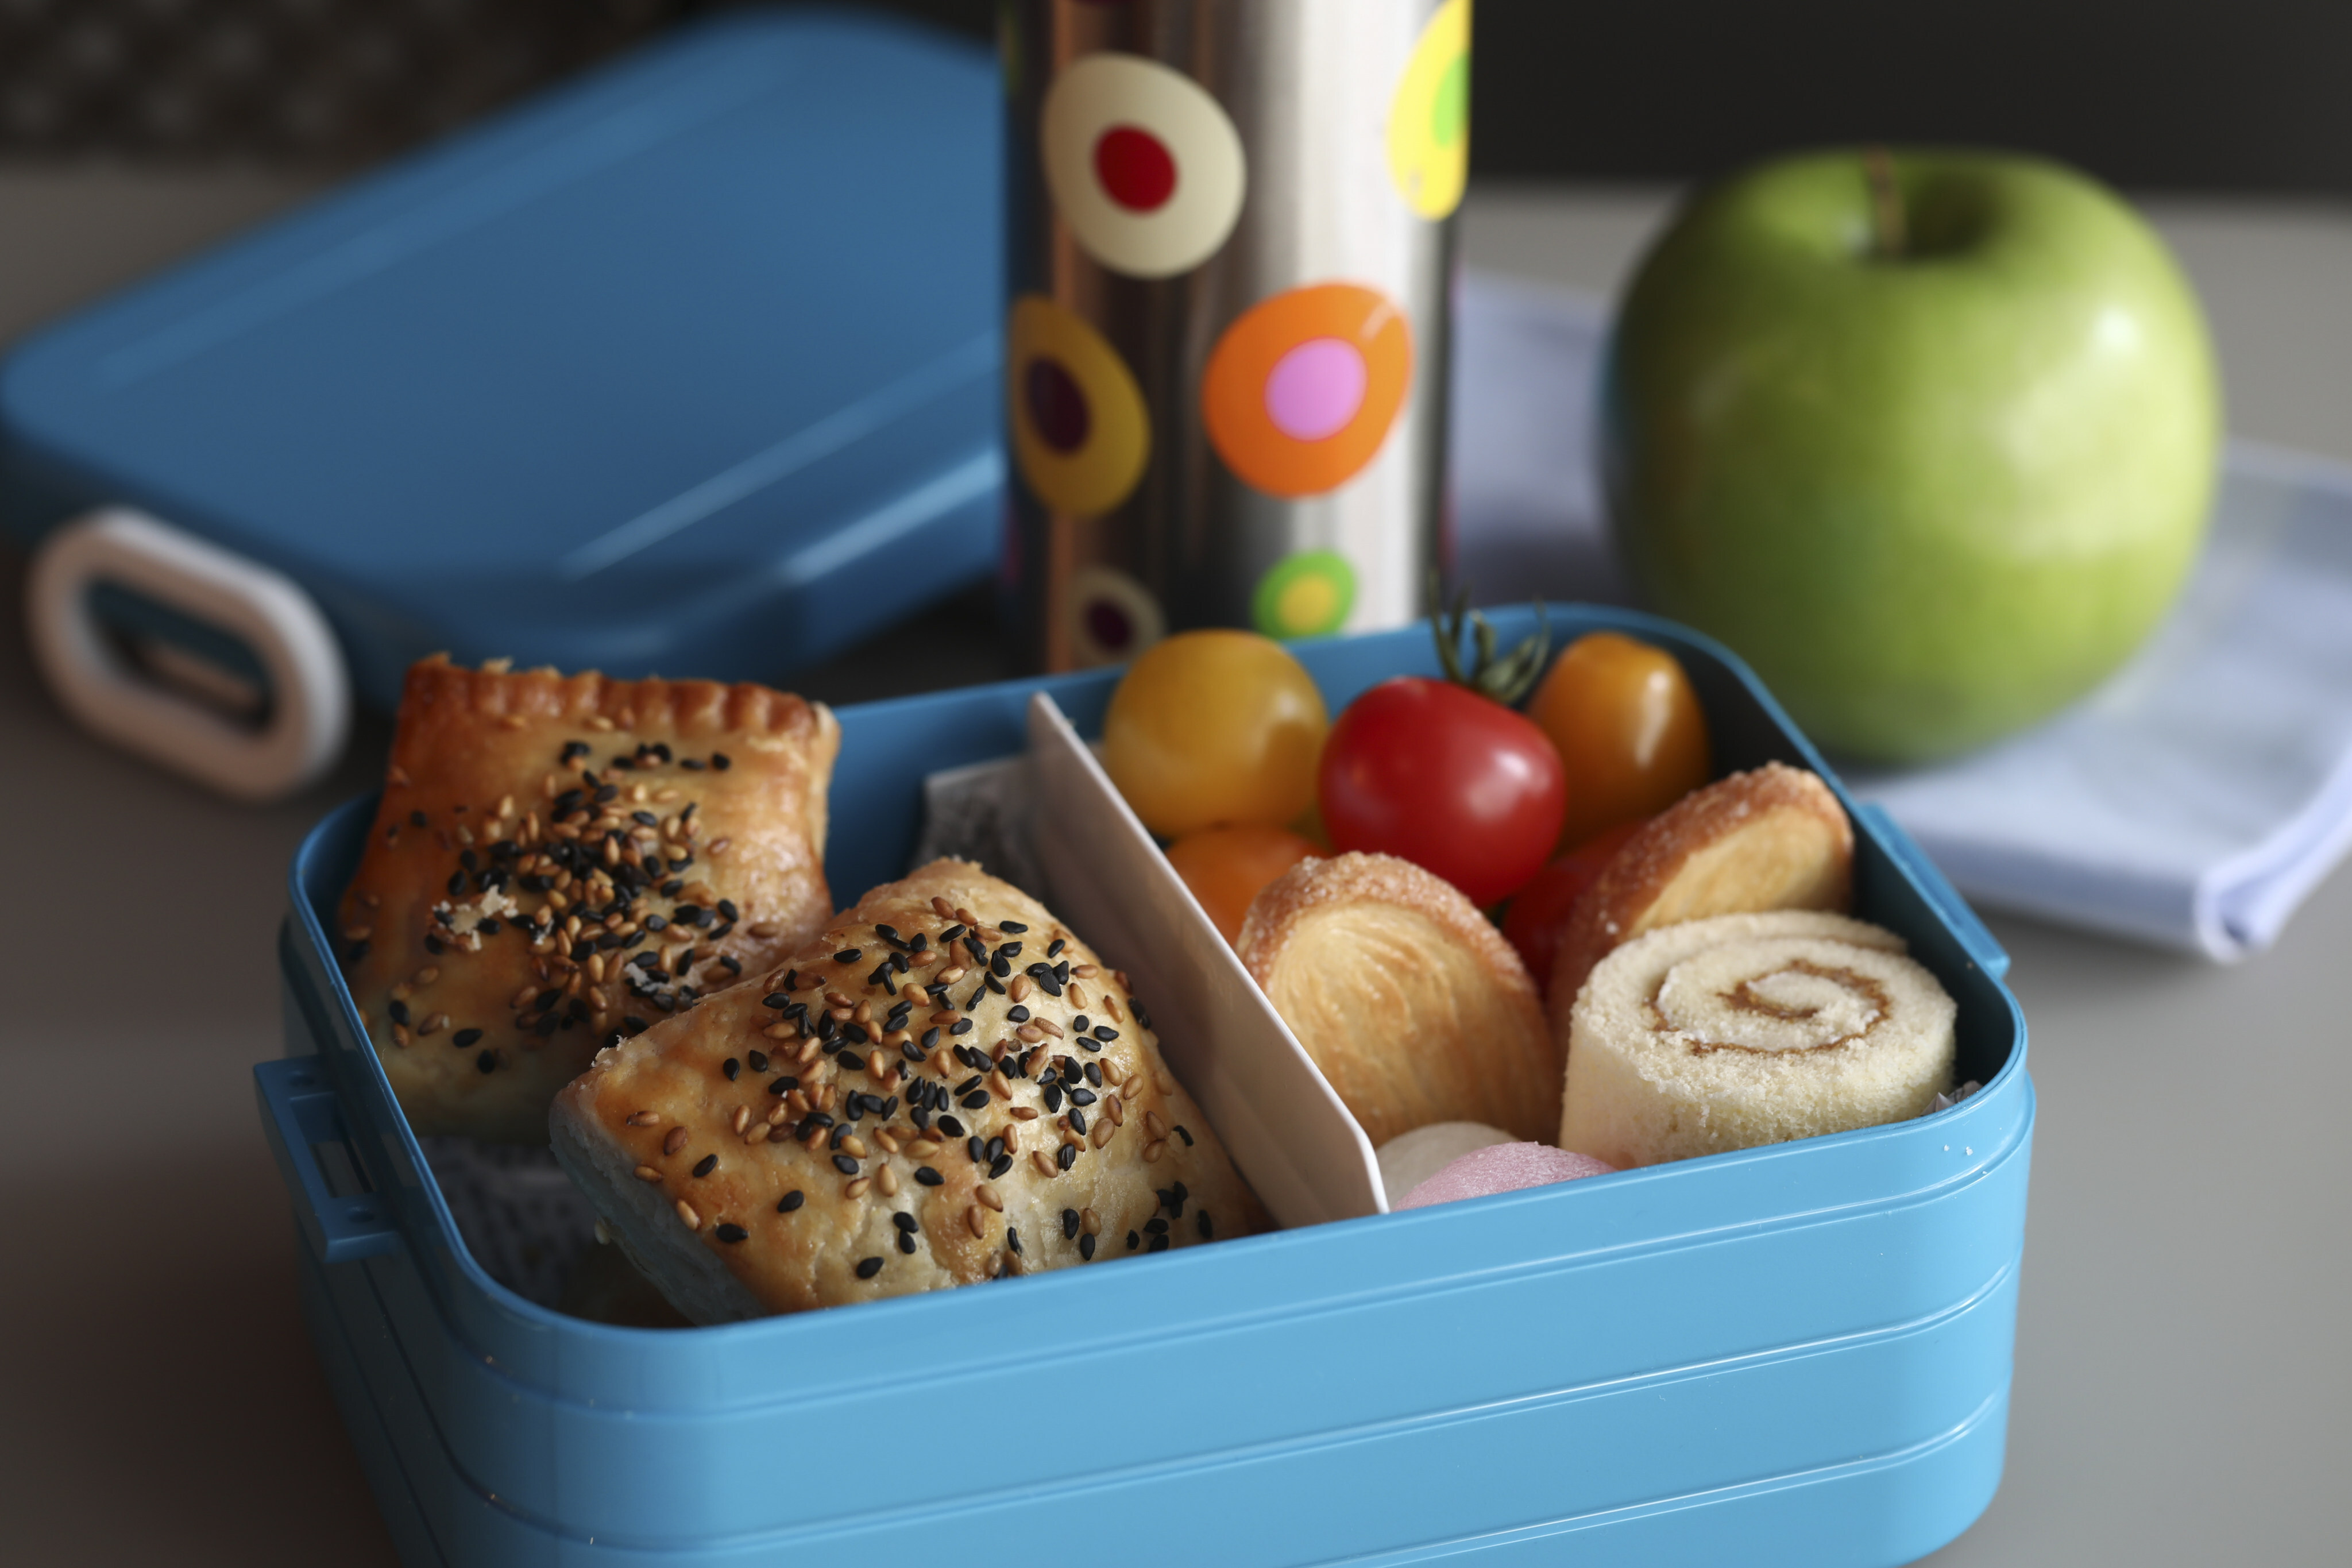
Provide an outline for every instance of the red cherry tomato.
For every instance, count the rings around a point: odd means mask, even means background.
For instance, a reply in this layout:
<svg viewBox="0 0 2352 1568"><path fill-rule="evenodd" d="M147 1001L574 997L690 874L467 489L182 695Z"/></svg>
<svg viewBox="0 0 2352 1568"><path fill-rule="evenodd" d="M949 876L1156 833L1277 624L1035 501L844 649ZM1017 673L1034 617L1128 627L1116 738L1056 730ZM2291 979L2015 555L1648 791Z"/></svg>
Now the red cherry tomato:
<svg viewBox="0 0 2352 1568"><path fill-rule="evenodd" d="M1479 906L1490 905L1514 893L1541 868L1558 837L1566 808L1566 779L1558 752L1536 724L1486 697L1441 680L1401 677L1374 687L1349 706L1330 732L1318 770L1318 796L1324 825L1335 849L1390 854L1414 862L1453 883Z"/></svg>
<svg viewBox="0 0 2352 1568"><path fill-rule="evenodd" d="M1538 872L1513 899L1503 925L1503 932L1518 952L1539 991L1549 995L1550 973L1571 910L1579 898L1644 821L1637 819L1606 830Z"/></svg>

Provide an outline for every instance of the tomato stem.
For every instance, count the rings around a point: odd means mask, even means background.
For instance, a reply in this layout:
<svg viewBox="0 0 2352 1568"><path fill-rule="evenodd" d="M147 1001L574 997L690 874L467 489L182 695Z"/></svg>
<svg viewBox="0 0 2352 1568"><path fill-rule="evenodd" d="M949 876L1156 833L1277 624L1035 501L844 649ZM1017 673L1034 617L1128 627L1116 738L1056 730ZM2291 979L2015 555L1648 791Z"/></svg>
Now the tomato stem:
<svg viewBox="0 0 2352 1568"><path fill-rule="evenodd" d="M1470 608L1470 590L1467 584L1459 588L1450 606L1443 604L1439 582L1433 573L1430 581L1431 619L1439 661L1448 681L1477 692L1507 707L1516 707L1530 693L1548 664L1551 640L1546 606L1538 600L1539 629L1505 655L1497 656L1497 633L1481 613ZM1473 661L1465 673L1460 655L1460 641L1466 623L1475 647Z"/></svg>

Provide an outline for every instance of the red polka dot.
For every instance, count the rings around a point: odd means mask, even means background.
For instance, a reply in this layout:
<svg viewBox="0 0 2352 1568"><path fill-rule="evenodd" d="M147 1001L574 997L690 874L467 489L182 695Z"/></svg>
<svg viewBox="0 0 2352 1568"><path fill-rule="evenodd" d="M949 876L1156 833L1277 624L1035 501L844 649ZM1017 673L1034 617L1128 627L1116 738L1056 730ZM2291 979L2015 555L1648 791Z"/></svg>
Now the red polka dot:
<svg viewBox="0 0 2352 1568"><path fill-rule="evenodd" d="M1067 370L1055 360L1039 356L1027 366L1024 389L1030 417L1039 437L1054 450L1065 453L1075 451L1085 443L1092 423L1084 392Z"/></svg>
<svg viewBox="0 0 2352 1568"><path fill-rule="evenodd" d="M1118 605L1107 599L1095 599L1085 607L1084 616L1087 631L1102 649L1114 655L1124 653L1135 637L1135 627L1129 616Z"/></svg>
<svg viewBox="0 0 2352 1568"><path fill-rule="evenodd" d="M1149 132L1129 125L1118 125L1105 132L1096 143L1094 160L1096 175L1106 193L1122 207L1139 213L1152 212L1166 203L1176 188L1177 171L1174 160L1163 142Z"/></svg>

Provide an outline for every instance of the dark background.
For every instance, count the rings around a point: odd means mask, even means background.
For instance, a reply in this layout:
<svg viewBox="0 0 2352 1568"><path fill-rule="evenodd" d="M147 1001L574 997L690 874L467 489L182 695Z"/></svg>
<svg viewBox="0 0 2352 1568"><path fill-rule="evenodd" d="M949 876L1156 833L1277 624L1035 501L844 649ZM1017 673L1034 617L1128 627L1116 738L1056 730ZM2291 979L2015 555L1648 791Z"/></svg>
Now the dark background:
<svg viewBox="0 0 2352 1568"><path fill-rule="evenodd" d="M2135 189L2352 195L2352 5L2344 0L1476 0L1473 164L1485 176L1650 180L1696 177L1790 144L1858 139L1987 142L2044 151ZM430 136L698 12L717 8L713 0L0 0L0 155L360 163ZM877 0L984 37L993 29L994 0Z"/></svg>

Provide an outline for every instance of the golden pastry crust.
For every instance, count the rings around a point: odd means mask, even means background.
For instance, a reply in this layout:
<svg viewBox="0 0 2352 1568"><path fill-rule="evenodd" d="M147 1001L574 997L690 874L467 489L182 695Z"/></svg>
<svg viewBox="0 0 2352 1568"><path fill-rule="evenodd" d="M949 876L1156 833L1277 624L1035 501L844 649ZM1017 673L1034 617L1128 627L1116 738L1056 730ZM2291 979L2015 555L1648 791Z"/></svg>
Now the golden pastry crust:
<svg viewBox="0 0 2352 1568"><path fill-rule="evenodd" d="M829 710L759 686L461 669L436 657L409 669L382 802L361 865L339 908L339 953L373 1043L416 1132L543 1142L548 1104L603 1047L702 994L772 965L823 925L831 906L823 874L826 792L839 733Z"/></svg>
<svg viewBox="0 0 2352 1568"><path fill-rule="evenodd" d="M688 1316L704 1324L888 1297L1261 1231L1269 1222L1192 1100L1172 1076L1126 985L1034 900L968 862L941 860L870 893L775 972L713 997L604 1053L559 1097L550 1116L552 1147L634 1259Z"/></svg>
<svg viewBox="0 0 2352 1568"><path fill-rule="evenodd" d="M1300 863L1264 889L1251 907L1237 946L1244 964L1376 1146L1417 1127L1445 1121L1484 1122L1531 1142L1553 1133L1563 1067L1534 985L1512 945L1456 888L1418 866L1391 857L1352 853Z"/></svg>
<svg viewBox="0 0 2352 1568"><path fill-rule="evenodd" d="M1834 794L1811 772L1769 763L1694 791L1634 833L1573 906L1562 935L1549 988L1553 1031L1565 1043L1577 994L1596 964L1616 947L1659 928L1717 915L1786 910L1845 911L1850 908L1853 831Z"/></svg>

